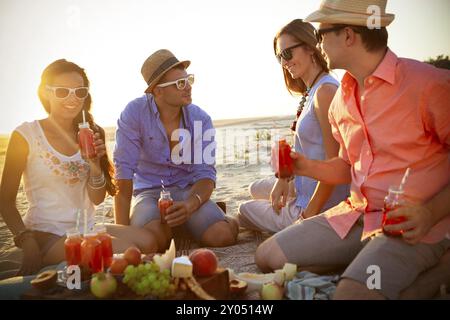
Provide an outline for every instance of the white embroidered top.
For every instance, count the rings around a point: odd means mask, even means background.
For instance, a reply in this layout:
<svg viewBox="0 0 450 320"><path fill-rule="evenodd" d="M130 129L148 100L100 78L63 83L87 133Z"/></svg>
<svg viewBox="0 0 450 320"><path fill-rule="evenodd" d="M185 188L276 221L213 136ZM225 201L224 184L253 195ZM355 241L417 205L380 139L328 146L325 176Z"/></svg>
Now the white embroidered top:
<svg viewBox="0 0 450 320"><path fill-rule="evenodd" d="M86 209L88 224L89 229L94 223L94 207L88 196L86 185L89 177L89 165L83 160L79 151L71 156L62 155L52 147L45 136L39 121L25 122L14 130L20 133L28 143L29 151L26 167L23 174L24 187L29 204L29 208L23 220L27 228L56 234L62 236L67 230L76 226L77 213L79 209ZM83 226L83 210L80 216L80 226Z"/></svg>

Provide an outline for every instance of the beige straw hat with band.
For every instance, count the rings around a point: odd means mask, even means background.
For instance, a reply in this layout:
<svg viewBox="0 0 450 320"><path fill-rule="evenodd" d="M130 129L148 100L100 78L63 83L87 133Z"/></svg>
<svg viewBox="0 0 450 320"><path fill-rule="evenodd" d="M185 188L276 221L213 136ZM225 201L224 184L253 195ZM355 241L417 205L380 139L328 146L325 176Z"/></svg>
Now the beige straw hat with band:
<svg viewBox="0 0 450 320"><path fill-rule="evenodd" d="M191 62L187 60L183 61L179 61L173 54L173 53L166 49L162 49L155 52L147 58L143 65L141 69L141 73L148 86L148 88L144 91L147 93L151 93L151 92L155 86L164 75L166 73L171 69L179 65L183 65L185 69L188 68Z"/></svg>
<svg viewBox="0 0 450 320"><path fill-rule="evenodd" d="M320 7L320 9L312 13L305 18L304 21L311 22L316 22L332 24L343 24L361 26L370 26L375 19L379 19L381 28L387 26L395 19L395 14L390 14L385 12L387 0L322 0Z"/></svg>

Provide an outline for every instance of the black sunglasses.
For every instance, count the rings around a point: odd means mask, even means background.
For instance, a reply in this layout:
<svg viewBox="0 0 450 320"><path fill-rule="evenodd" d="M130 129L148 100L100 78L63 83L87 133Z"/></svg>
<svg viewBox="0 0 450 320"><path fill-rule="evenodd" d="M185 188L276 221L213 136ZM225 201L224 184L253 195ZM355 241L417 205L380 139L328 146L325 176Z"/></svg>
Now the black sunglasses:
<svg viewBox="0 0 450 320"><path fill-rule="evenodd" d="M281 58L282 58L286 61L288 61L292 59L292 49L299 47L304 45L306 43L299 43L295 45L294 45L283 50L278 54L276 54L276 58L277 58L279 63L281 63Z"/></svg>
<svg viewBox="0 0 450 320"><path fill-rule="evenodd" d="M315 30L315 32L317 43L321 43L323 40L323 35L327 33L340 30L348 26L346 25L339 25L333 27L321 29Z"/></svg>

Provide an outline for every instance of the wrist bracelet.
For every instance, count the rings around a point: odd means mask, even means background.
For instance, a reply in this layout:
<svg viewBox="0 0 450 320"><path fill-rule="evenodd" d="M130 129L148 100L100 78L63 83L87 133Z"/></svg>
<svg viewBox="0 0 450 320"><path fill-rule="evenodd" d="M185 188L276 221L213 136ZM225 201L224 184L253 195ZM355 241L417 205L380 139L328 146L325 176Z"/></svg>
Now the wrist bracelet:
<svg viewBox="0 0 450 320"><path fill-rule="evenodd" d="M104 179L102 184L100 185L95 185L91 184L90 180L88 183L88 185L89 187L94 190L98 190L104 188L106 185L106 179Z"/></svg>
<svg viewBox="0 0 450 320"><path fill-rule="evenodd" d="M293 180L294 180L295 176L291 176L287 178L279 178L279 177L278 173L275 173L275 177L278 179L286 179L287 182L289 182Z"/></svg>
<svg viewBox="0 0 450 320"><path fill-rule="evenodd" d="M195 193L194 195L199 201L199 208L202 204L202 200L199 194Z"/></svg>
<svg viewBox="0 0 450 320"><path fill-rule="evenodd" d="M105 179L105 177L102 171L102 174L98 176L90 176L89 179L91 183L92 181L92 184L97 185L102 184Z"/></svg>

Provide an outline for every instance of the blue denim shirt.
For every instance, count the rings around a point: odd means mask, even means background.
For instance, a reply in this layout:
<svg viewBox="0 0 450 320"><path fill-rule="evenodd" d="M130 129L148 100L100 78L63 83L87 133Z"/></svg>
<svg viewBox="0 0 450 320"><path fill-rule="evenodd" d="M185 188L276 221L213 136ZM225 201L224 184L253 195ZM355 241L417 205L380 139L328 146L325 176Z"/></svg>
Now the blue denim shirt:
<svg viewBox="0 0 450 320"><path fill-rule="evenodd" d="M145 189L160 187L162 179L165 186L177 186L183 188L196 182L201 179L208 179L216 181L215 158L215 152L216 146L214 129L210 116L196 105L191 104L182 108L182 116L180 120L180 128L191 134L180 139L182 146L189 146L181 151L181 156L186 149L191 155L191 161L186 161L179 163L174 163L170 150L170 146L165 129L160 119L160 115L153 96L149 93L130 102L121 114L117 124L116 137L116 143L114 151L115 179L133 179L134 192ZM209 154L208 161L202 158L198 159L200 155Z"/></svg>

